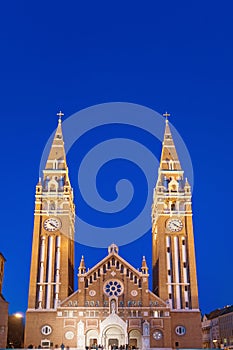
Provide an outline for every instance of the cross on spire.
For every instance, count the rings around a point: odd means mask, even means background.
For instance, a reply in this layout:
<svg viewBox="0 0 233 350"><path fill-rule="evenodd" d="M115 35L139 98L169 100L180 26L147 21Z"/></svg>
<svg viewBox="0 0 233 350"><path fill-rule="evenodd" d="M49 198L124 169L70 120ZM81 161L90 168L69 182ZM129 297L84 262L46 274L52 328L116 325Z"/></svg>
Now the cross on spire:
<svg viewBox="0 0 233 350"><path fill-rule="evenodd" d="M166 118L166 122L168 119L169 116L170 118L170 115L167 111L162 115Z"/></svg>
<svg viewBox="0 0 233 350"><path fill-rule="evenodd" d="M60 111L61 112L57 113L57 115L59 118L59 122L61 122L62 115L63 117L64 115L65 114Z"/></svg>

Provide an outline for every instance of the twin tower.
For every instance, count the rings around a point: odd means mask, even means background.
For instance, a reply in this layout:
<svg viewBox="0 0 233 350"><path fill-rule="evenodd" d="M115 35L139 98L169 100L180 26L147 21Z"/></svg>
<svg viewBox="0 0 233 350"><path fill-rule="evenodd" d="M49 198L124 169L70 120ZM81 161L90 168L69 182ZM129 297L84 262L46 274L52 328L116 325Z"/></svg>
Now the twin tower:
<svg viewBox="0 0 233 350"><path fill-rule="evenodd" d="M153 291L148 290L148 269L144 257L141 269L135 269L118 254L118 247L110 247L106 258L87 272L83 257L81 260L78 277L78 290L74 292L74 230L75 208L72 189L69 178L62 131L61 119L59 118L58 124L41 181L36 186L34 222L28 304L25 339L25 347L31 345L45 347L54 347L63 344L74 348L83 349L101 344L106 349L131 346L143 348L176 348L201 347L200 315L198 303L198 295L192 217L191 189L182 169L167 119L166 120L163 144L157 183L154 192L152 207L152 269Z"/></svg>

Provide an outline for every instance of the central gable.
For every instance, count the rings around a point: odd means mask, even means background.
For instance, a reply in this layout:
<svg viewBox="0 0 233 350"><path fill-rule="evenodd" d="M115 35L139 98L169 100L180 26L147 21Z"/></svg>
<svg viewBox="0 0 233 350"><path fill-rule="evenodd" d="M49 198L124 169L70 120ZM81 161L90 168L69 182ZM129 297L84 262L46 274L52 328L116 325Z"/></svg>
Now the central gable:
<svg viewBox="0 0 233 350"><path fill-rule="evenodd" d="M60 307L81 307L95 310L99 307L106 308L106 317L112 312L111 305L112 299L116 304L115 309L116 313L121 312L125 307L134 309L145 307L154 309L155 308L165 308L169 307L166 303L148 289L148 276L146 262L143 256L141 271L136 269L118 254L118 247L113 243L108 249L108 255L87 272L83 256L80 263L78 278L78 290L63 301L61 302Z"/></svg>

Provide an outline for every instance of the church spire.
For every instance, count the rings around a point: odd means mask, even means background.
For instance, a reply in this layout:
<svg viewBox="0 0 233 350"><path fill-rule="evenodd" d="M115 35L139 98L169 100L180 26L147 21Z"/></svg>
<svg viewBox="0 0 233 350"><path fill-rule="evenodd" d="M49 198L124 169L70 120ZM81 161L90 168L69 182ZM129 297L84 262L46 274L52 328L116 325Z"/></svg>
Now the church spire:
<svg viewBox="0 0 233 350"><path fill-rule="evenodd" d="M166 117L165 128L160 164L157 183L154 192L152 208L152 253L153 275L153 289L156 294L164 300L174 309L181 309L185 310L198 309L198 294L196 276L196 271L192 216L192 208L191 189L188 180L184 181L184 173L179 160L167 117L170 115L167 113L163 114Z"/></svg>
<svg viewBox="0 0 233 350"><path fill-rule="evenodd" d="M61 117L64 113L58 112L58 124L55 132L50 151L43 174L36 187L35 213L31 265L29 293L28 305L29 309L56 309L60 301L64 299L73 292L74 258L74 230L75 208L73 200L73 191L69 179L63 138Z"/></svg>
<svg viewBox="0 0 233 350"><path fill-rule="evenodd" d="M54 137L51 147L49 155L47 161L45 169L52 170L50 169L65 170L67 169L66 156L64 145L62 129L62 123L61 118L64 114L60 111L57 115L59 117L58 120L58 124Z"/></svg>
<svg viewBox="0 0 233 350"><path fill-rule="evenodd" d="M167 117L171 115L167 113L167 112L162 115L166 117L166 119L165 130L164 135L162 153L160 163L160 170L181 170L181 167L179 159L176 150L172 135Z"/></svg>

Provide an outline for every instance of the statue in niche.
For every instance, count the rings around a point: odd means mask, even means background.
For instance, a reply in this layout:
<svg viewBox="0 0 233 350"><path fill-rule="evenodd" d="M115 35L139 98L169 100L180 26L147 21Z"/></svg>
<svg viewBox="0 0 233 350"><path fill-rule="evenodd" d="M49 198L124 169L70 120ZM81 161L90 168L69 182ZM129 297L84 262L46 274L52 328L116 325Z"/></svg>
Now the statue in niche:
<svg viewBox="0 0 233 350"><path fill-rule="evenodd" d="M149 336L149 326L148 322L144 322L143 329L143 335L145 336Z"/></svg>
<svg viewBox="0 0 233 350"><path fill-rule="evenodd" d="M114 314L115 314L116 308L116 302L113 298L113 301L112 299L110 305L111 309L111 313Z"/></svg>
<svg viewBox="0 0 233 350"><path fill-rule="evenodd" d="M84 333L84 323L80 320L78 324L78 335L83 335Z"/></svg>

